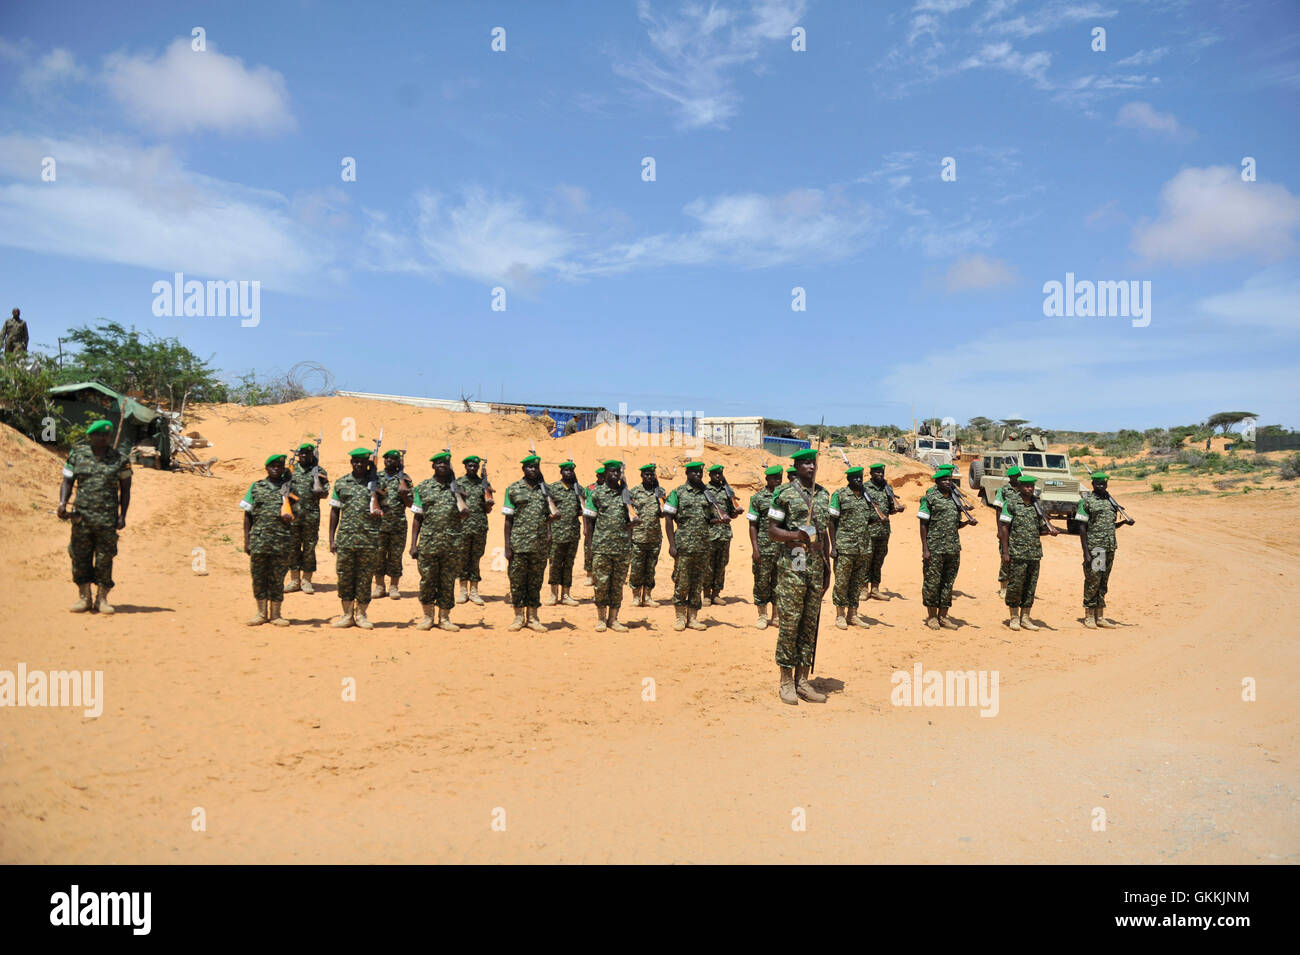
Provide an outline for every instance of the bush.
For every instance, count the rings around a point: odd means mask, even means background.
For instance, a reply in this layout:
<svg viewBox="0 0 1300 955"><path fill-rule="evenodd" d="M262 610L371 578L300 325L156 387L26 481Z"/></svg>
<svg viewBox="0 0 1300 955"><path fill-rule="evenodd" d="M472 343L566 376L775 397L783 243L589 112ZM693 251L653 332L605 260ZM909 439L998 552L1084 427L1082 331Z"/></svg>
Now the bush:
<svg viewBox="0 0 1300 955"><path fill-rule="evenodd" d="M1182 464L1194 469L1201 467L1205 460L1205 455L1195 451L1184 450L1179 452L1175 459L1176 463Z"/></svg>
<svg viewBox="0 0 1300 955"><path fill-rule="evenodd" d="M1284 480L1293 480L1300 476L1300 454L1296 454L1282 462L1279 471L1279 476Z"/></svg>
<svg viewBox="0 0 1300 955"><path fill-rule="evenodd" d="M1150 485L1152 492L1161 493L1165 490L1162 483L1153 483Z"/></svg>
<svg viewBox="0 0 1300 955"><path fill-rule="evenodd" d="M1150 472L1145 468L1139 467L1134 474L1135 479L1142 479L1148 476Z"/></svg>
<svg viewBox="0 0 1300 955"><path fill-rule="evenodd" d="M1085 457L1091 454L1091 448L1088 446L1080 446L1070 448L1068 453L1070 457L1075 458Z"/></svg>
<svg viewBox="0 0 1300 955"><path fill-rule="evenodd" d="M58 417L62 408L50 398L49 391L56 383L50 358L38 353L30 352L23 356L0 356L0 419L38 443L46 432L45 419ZM64 442L68 442L69 434L58 435Z"/></svg>
<svg viewBox="0 0 1300 955"><path fill-rule="evenodd" d="M1169 470L1169 462L1163 461L1156 465L1155 470L1160 473L1167 473Z"/></svg>

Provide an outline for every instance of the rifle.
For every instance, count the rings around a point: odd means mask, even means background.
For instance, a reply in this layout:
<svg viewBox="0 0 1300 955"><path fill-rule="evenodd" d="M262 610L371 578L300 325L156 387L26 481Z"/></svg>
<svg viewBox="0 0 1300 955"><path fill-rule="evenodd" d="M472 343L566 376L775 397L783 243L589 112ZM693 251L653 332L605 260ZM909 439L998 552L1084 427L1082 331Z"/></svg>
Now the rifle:
<svg viewBox="0 0 1300 955"><path fill-rule="evenodd" d="M323 489L320 482L319 450L323 442L323 427L318 433L318 439L315 445L315 449L316 463L313 467L310 473L312 480L312 489L313 493L320 493Z"/></svg>
<svg viewBox="0 0 1300 955"><path fill-rule="evenodd" d="M656 486L654 496L657 502L666 499L667 494L657 482L657 457L652 458L652 463L656 480Z"/></svg>
<svg viewBox="0 0 1300 955"><path fill-rule="evenodd" d="M878 518L881 522L885 522L886 518L884 514L879 509L872 498L866 491L864 486L863 497L870 505ZM850 463L844 450L841 448L839 451L845 465L850 467Z"/></svg>
<svg viewBox="0 0 1300 955"><path fill-rule="evenodd" d="M724 474L722 486L734 510L740 511L740 502L726 479Z"/></svg>
<svg viewBox="0 0 1300 955"><path fill-rule="evenodd" d="M1035 487L1032 502L1035 510L1038 516L1040 523L1040 536L1043 531L1051 526L1047 515L1041 503L1040 499L1041 491Z"/></svg>
<svg viewBox="0 0 1300 955"><path fill-rule="evenodd" d="M547 503L550 516L553 518L559 514L559 510L552 493L544 477L540 473L540 463L538 464L539 474L542 493ZM536 455L534 444L530 440L530 455Z"/></svg>
<svg viewBox="0 0 1300 955"><path fill-rule="evenodd" d="M488 505L494 503L493 494L493 490L487 475L487 458L483 457L481 461L480 476L482 483L484 493L485 501Z"/></svg>
<svg viewBox="0 0 1300 955"><path fill-rule="evenodd" d="M469 509L463 491L454 473L454 467L452 467L452 476L450 485L456 500L458 511L463 515L468 515ZM443 451L449 455L448 465L451 466L450 455L449 436L445 435L445 440L447 443L444 447Z"/></svg>
<svg viewBox="0 0 1300 955"><path fill-rule="evenodd" d="M722 509L713 493L709 489L708 485L705 483L703 492L707 503L711 505L719 518L725 522L729 519Z"/></svg>
<svg viewBox="0 0 1300 955"><path fill-rule="evenodd" d="M1131 518L1125 510L1107 491L1106 498L1121 518L1124 524L1132 525L1135 524L1135 520Z"/></svg>
<svg viewBox="0 0 1300 955"><path fill-rule="evenodd" d="M282 498L281 515L288 515L292 520L294 516L292 504L298 500L298 496L293 494L291 490L291 484L293 471L287 462L292 461L297 452L292 448L286 458L286 465L279 490Z"/></svg>
<svg viewBox="0 0 1300 955"><path fill-rule="evenodd" d="M374 443L375 447L370 459L367 477L367 488L370 493L370 514L383 514L378 493L378 468L379 452L382 446L383 430L382 425L379 434Z"/></svg>
<svg viewBox="0 0 1300 955"><path fill-rule="evenodd" d="M953 484L950 496L950 500L966 515L968 523L973 526L978 524L977 520L974 516L973 511L955 484Z"/></svg>

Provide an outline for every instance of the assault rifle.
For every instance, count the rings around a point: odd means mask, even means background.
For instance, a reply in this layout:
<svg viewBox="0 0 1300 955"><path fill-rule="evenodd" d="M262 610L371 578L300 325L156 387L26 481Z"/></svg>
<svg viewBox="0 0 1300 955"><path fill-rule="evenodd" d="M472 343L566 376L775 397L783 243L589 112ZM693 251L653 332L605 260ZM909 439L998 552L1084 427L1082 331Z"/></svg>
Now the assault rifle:
<svg viewBox="0 0 1300 955"><path fill-rule="evenodd" d="M866 492L864 484L863 498L868 502L878 518L881 522L885 522L886 518L875 503L873 498ZM843 461L846 466L850 466L850 462L844 450L841 448L839 452Z"/></svg>
<svg viewBox="0 0 1300 955"><path fill-rule="evenodd" d="M320 448L323 442L323 427L318 433L318 438L315 444L314 454L316 458L316 462L313 466L310 475L312 479L312 489L313 493L320 493L323 489L320 482L320 473L319 454Z"/></svg>
<svg viewBox="0 0 1300 955"><path fill-rule="evenodd" d="M451 465L449 440L449 436L445 435L445 444L443 451L449 455L448 463L452 471L452 476L450 485L456 500L458 510L462 516L468 514L469 510L463 491L454 472L454 466Z"/></svg>
<svg viewBox="0 0 1300 955"><path fill-rule="evenodd" d="M296 449L291 449L286 458L286 464L279 488L282 500L281 515L288 515L292 520L294 516L293 503L298 500L298 496L292 493L291 488L293 469L288 463L293 460L296 455Z"/></svg>
<svg viewBox="0 0 1300 955"><path fill-rule="evenodd" d="M954 482L949 499L965 514L969 525L974 526L978 524L978 520L975 517L972 509L958 488Z"/></svg>
<svg viewBox="0 0 1300 955"><path fill-rule="evenodd" d="M378 487L378 469L379 453L382 446L383 430L382 425L379 434L374 443L375 447L370 459L367 477L367 488L370 493L370 514L382 514L382 508L379 500Z"/></svg>
<svg viewBox="0 0 1300 955"><path fill-rule="evenodd" d="M482 482L485 500L488 505L494 503L493 490L487 475L487 467L488 459L484 456L481 460L480 477Z"/></svg>
<svg viewBox="0 0 1300 955"><path fill-rule="evenodd" d="M552 493L544 477L540 472L540 462L538 466L540 480L541 490L547 503L550 516L553 518L559 514L559 510ZM536 455L534 443L530 441L530 455Z"/></svg>
<svg viewBox="0 0 1300 955"><path fill-rule="evenodd" d="M1129 525L1135 524L1135 520L1131 518L1125 510L1107 491L1105 496L1116 512L1121 519L1121 523Z"/></svg>

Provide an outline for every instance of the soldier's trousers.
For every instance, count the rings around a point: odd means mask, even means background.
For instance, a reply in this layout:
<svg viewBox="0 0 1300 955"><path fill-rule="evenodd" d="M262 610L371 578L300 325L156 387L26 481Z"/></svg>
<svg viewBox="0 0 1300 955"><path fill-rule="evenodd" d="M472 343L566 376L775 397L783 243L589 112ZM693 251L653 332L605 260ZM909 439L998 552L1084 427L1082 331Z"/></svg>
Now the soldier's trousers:
<svg viewBox="0 0 1300 955"><path fill-rule="evenodd" d="M285 552L271 552L250 554L250 570L255 600L267 600L280 603L284 598L284 581L289 568L289 554Z"/></svg>
<svg viewBox="0 0 1300 955"><path fill-rule="evenodd" d="M594 553L593 558L593 569L594 603L599 607L609 607L616 610L621 606L624 584L627 578L630 564L630 554L625 553Z"/></svg>
<svg viewBox="0 0 1300 955"><path fill-rule="evenodd" d="M813 664L818 635L817 631L825 570L824 562L810 559L807 570L797 571L791 568L790 559L786 558L779 563L776 594L780 623L775 655L777 665L783 667L809 666Z"/></svg>
<svg viewBox="0 0 1300 955"><path fill-rule="evenodd" d="M453 608L456 579L461 570L462 549L458 546L437 548L431 543L427 545L421 545L418 551L417 566L420 575L419 600L422 605L436 605L445 611Z"/></svg>
<svg viewBox="0 0 1300 955"><path fill-rule="evenodd" d="M705 590L720 593L724 585L725 571L729 558L731 543L730 539L709 542L708 563L703 584Z"/></svg>
<svg viewBox="0 0 1300 955"><path fill-rule="evenodd" d="M629 574L629 585L635 589L644 587L648 590L652 590L655 584L655 573L661 549L661 541L657 540L651 544L634 543L632 547L631 560Z"/></svg>
<svg viewBox="0 0 1300 955"><path fill-rule="evenodd" d="M299 516L291 526L291 540L288 569L310 573L314 573L317 568L315 551L319 541L320 519L318 513L314 518Z"/></svg>
<svg viewBox="0 0 1300 955"><path fill-rule="evenodd" d="M377 553L374 574L400 578L402 571L402 557L406 544L407 526L404 519L401 524L390 527L381 527L379 537L380 542Z"/></svg>
<svg viewBox="0 0 1300 955"><path fill-rule="evenodd" d="M1021 607L1026 609L1031 608L1034 603L1041 562L1040 560L1027 560L1013 559L1007 564L1003 565L1007 572L1007 582L1006 605L1012 608Z"/></svg>
<svg viewBox="0 0 1300 955"><path fill-rule="evenodd" d="M355 600L362 604L368 604L371 598L371 582L378 566L376 548L340 548L337 553L336 568L338 583L338 596L340 600L347 601Z"/></svg>
<svg viewBox="0 0 1300 955"><path fill-rule="evenodd" d="M1097 608L1105 605L1109 579L1115 558L1116 551L1089 548L1090 555L1084 562L1085 579L1083 604L1085 608Z"/></svg>
<svg viewBox="0 0 1300 955"><path fill-rule="evenodd" d="M540 594L546 567L547 553L544 549L525 553L515 552L509 564L508 575L510 585L511 605L518 609L527 608L536 609L541 607Z"/></svg>
<svg viewBox="0 0 1300 955"><path fill-rule="evenodd" d="M960 553L936 554L932 551L929 563L924 565L922 595L923 604L928 608L932 607L949 608L952 603L952 593L960 562Z"/></svg>
<svg viewBox="0 0 1300 955"><path fill-rule="evenodd" d="M576 538L570 541L556 541L552 540L549 559L550 568L549 573L549 584L553 586L559 585L564 588L571 588L573 581L573 569L580 540Z"/></svg>
<svg viewBox="0 0 1300 955"><path fill-rule="evenodd" d="M461 566L458 572L462 580L476 583L481 581L480 562L486 548L487 530L485 526L480 530L464 529L461 536Z"/></svg>
<svg viewBox="0 0 1300 955"><path fill-rule="evenodd" d="M593 560L593 555L591 543L588 538L584 544L584 573L590 575L592 570Z"/></svg>
<svg viewBox="0 0 1300 955"><path fill-rule="evenodd" d="M683 552L679 550L673 575L674 587L673 604L679 608L687 607L698 610L702 608L702 590L708 567L709 551Z"/></svg>
<svg viewBox="0 0 1300 955"><path fill-rule="evenodd" d="M835 578L833 592L833 604L838 607L852 607L859 603L861 590L868 581L868 573L870 568L871 554L845 554L841 553L834 563Z"/></svg>
<svg viewBox="0 0 1300 955"><path fill-rule="evenodd" d="M103 588L111 588L114 584L112 576L113 559L117 551L117 529L113 526L104 527L88 524L84 518L71 525L71 536L68 552L72 561L73 581L77 584L94 583Z"/></svg>
<svg viewBox="0 0 1300 955"><path fill-rule="evenodd" d="M753 572L754 578L753 599L756 606L761 606L775 602L775 589L777 569L777 554L773 551L764 552L760 550L757 561L753 562Z"/></svg>
<svg viewBox="0 0 1300 955"><path fill-rule="evenodd" d="M869 583L877 585L881 584L883 564L888 551L889 535L871 538L872 550L867 579Z"/></svg>

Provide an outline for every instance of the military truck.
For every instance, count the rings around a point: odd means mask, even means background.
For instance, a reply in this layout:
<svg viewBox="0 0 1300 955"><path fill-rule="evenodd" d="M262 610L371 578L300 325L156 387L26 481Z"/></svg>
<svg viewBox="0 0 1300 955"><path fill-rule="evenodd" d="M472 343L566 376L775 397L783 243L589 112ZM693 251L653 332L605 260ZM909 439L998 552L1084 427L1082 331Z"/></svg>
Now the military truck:
<svg viewBox="0 0 1300 955"><path fill-rule="evenodd" d="M946 438L927 435L914 435L908 434L894 439L894 452L916 459L933 469L953 463L953 451L952 442Z"/></svg>
<svg viewBox="0 0 1300 955"><path fill-rule="evenodd" d="M1049 452L1046 436L1038 431L1019 434L1008 433L995 449L972 461L969 470L970 485L988 506L992 506L997 489L1007 485L1006 469L1014 465L1019 466L1023 473L1036 477L1036 496L1049 516L1065 516L1070 532L1078 532L1073 523L1080 492L1080 483L1073 474L1068 455Z"/></svg>

